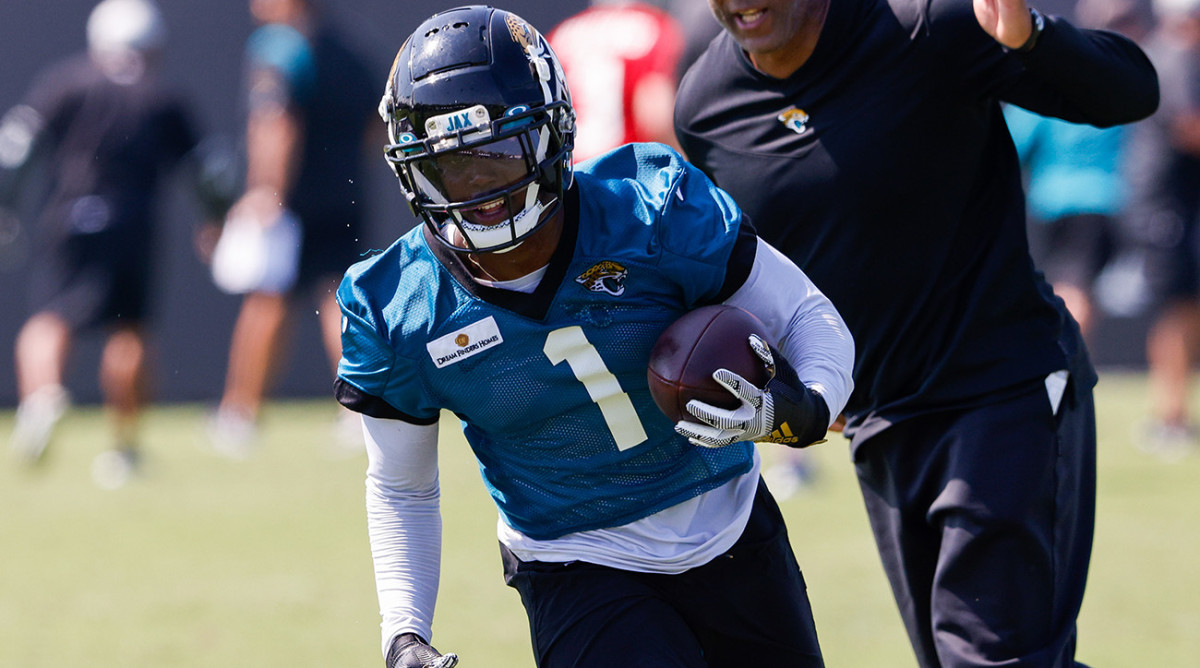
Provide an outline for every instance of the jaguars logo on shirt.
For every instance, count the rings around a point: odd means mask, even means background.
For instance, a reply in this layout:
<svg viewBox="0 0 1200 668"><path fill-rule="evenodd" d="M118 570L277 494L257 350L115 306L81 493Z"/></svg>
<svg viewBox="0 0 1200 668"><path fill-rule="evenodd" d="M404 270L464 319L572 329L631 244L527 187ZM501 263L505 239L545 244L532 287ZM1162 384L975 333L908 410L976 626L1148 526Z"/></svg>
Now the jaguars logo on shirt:
<svg viewBox="0 0 1200 668"><path fill-rule="evenodd" d="M628 271L622 264L609 260L604 260L594 265L574 280L592 292L601 292L620 297L624 292L625 288L623 284L628 275Z"/></svg>
<svg viewBox="0 0 1200 668"><path fill-rule="evenodd" d="M804 111L794 106L791 106L777 116L777 120L787 128L798 134L804 134L808 129L807 124L810 119L809 115Z"/></svg>

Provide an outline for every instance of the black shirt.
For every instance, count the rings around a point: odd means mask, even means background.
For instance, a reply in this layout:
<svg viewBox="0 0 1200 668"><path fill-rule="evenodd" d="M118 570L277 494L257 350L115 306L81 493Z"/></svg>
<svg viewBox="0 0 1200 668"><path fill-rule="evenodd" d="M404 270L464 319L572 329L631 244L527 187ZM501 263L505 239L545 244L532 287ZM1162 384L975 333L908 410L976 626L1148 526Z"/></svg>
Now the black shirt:
<svg viewBox="0 0 1200 668"><path fill-rule="evenodd" d="M797 72L783 81L758 72L728 33L718 38L683 79L677 99L676 124L682 147L753 219L761 236L793 259L833 301L856 338L855 390L846 409L850 434L873 432L914 413L979 403L984 397L1069 367L1079 387L1090 388L1096 381L1073 321L1031 264L1024 229L1025 207L1017 158L998 103L1007 100L1043 114L1104 125L1130 121L1151 113L1158 101L1153 68L1133 43L1113 33L1084 32L1051 18L1036 48L1023 55L1006 50L980 29L969 0L833 0L815 52Z"/></svg>
<svg viewBox="0 0 1200 668"><path fill-rule="evenodd" d="M363 177L365 140L369 124L378 119L375 112L382 89L382 75L376 78L371 66L333 24L321 24L309 38L284 24L268 24L253 32L248 45L248 101L251 109L263 103L284 105L299 118L302 131L294 181L285 196L285 204L303 221L308 240L330 234L330 226L340 237L355 237L346 227L358 229L366 185Z"/></svg>
<svg viewBox="0 0 1200 668"><path fill-rule="evenodd" d="M45 125L44 134L49 140L48 156L50 190L43 217L49 234L56 239L105 231L122 236L127 246L141 248L150 243L153 209L161 177L197 144L198 138L181 97L165 90L153 76L145 76L132 83L118 83L101 72L89 57L80 55L48 70L36 83L24 102L39 113ZM97 202L95 215L87 215L77 203L88 197Z"/></svg>
<svg viewBox="0 0 1200 668"><path fill-rule="evenodd" d="M316 92L303 107L305 137L299 172L290 194L291 204L303 219L306 215L323 216L347 222L361 218L366 184L364 173L365 137L369 123L379 121L375 111L382 93L382 75L376 76L368 62L347 43L340 33L326 26L313 37L313 46L316 69Z"/></svg>

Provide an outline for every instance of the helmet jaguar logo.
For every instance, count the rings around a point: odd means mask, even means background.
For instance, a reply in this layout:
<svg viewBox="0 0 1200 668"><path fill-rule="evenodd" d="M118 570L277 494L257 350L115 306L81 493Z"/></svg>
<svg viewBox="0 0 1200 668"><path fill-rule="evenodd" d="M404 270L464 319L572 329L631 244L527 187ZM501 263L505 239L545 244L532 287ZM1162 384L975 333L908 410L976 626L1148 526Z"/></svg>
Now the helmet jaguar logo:
<svg viewBox="0 0 1200 668"><path fill-rule="evenodd" d="M615 296L621 296L625 288L623 284L628 275L628 270L617 262L606 260L594 265L574 280L592 292L603 292Z"/></svg>
<svg viewBox="0 0 1200 668"><path fill-rule="evenodd" d="M518 17L510 13L506 18L505 21L513 41L517 43L525 50L534 43L534 34L532 29L528 24Z"/></svg>
<svg viewBox="0 0 1200 668"><path fill-rule="evenodd" d="M806 125L810 118L806 112L794 106L787 109L778 115L777 120L783 124L784 126L798 134L802 134L808 130Z"/></svg>
<svg viewBox="0 0 1200 668"><path fill-rule="evenodd" d="M549 83L552 79L552 71L547 45L544 40L527 22L512 14L508 14L505 19L510 35L514 42L520 46L530 60L534 72L540 81ZM559 71L558 80L562 81L561 67L555 62L555 69Z"/></svg>

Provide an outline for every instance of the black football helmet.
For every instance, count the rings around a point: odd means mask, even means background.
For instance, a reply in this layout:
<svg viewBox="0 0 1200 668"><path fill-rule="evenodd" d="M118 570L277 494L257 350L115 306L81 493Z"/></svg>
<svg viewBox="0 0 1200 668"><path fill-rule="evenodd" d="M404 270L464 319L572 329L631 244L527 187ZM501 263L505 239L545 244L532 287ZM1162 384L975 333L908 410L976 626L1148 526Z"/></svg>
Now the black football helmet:
<svg viewBox="0 0 1200 668"><path fill-rule="evenodd" d="M575 132L574 112L562 68L544 36L517 15L487 6L466 6L438 13L425 21L406 41L395 58L379 111L388 128L387 158L414 213L419 214L438 239L455 250L471 252L501 251L515 247L547 221L562 206L563 192L572 185L571 156ZM470 179L479 170L491 175Z"/></svg>

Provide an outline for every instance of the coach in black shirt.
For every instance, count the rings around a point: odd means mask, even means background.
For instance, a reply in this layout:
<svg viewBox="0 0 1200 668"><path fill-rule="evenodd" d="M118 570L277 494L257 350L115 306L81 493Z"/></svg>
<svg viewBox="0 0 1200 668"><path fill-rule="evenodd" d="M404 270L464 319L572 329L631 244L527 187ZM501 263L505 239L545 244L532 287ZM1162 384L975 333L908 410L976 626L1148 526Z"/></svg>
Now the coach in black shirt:
<svg viewBox="0 0 1200 668"><path fill-rule="evenodd" d="M1031 264L1024 231L1025 204L1017 158L1000 110L1001 100L1074 122L1109 125L1134 121L1153 113L1159 96L1154 69L1133 42L1112 33L1078 30L1061 19L1042 15L1016 0L916 0L709 0L725 30L684 77L677 101L676 124L682 147L755 219L760 235L795 260L837 305L858 343L854 393L845 411L846 427L878 548L921 666L1073 665L1075 631L1091 550L1095 504L1095 422L1091 391L1096 379L1075 323Z"/></svg>

